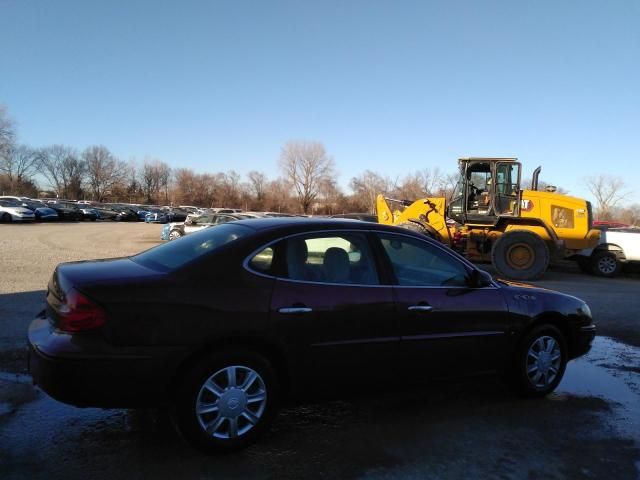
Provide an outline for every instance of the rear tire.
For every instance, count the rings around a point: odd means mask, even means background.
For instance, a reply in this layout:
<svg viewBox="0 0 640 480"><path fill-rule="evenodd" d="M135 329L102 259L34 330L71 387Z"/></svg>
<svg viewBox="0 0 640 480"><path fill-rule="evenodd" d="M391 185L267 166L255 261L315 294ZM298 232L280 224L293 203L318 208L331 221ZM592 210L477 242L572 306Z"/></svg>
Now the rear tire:
<svg viewBox="0 0 640 480"><path fill-rule="evenodd" d="M183 236L181 232L177 230L172 230L169 235L169 241L175 240L180 238Z"/></svg>
<svg viewBox="0 0 640 480"><path fill-rule="evenodd" d="M511 371L512 385L521 396L532 398L543 397L554 391L563 378L568 359L568 348L563 335L554 325L545 324L534 328L523 337L515 353L515 361Z"/></svg>
<svg viewBox="0 0 640 480"><path fill-rule="evenodd" d="M11 215L5 212L0 217L0 222L5 223L10 223L12 222L12 218Z"/></svg>
<svg viewBox="0 0 640 480"><path fill-rule="evenodd" d="M550 262L550 254L546 243L537 235L528 231L512 231L503 234L494 244L491 254L492 262L499 274L512 279L521 280L531 280L539 278L546 272Z"/></svg>
<svg viewBox="0 0 640 480"><path fill-rule="evenodd" d="M259 354L245 350L227 350L205 356L185 375L184 380L178 388L174 414L177 427L188 443L202 451L209 453L242 449L255 442L271 423L277 412L278 402L278 387L276 374L268 360Z"/></svg>
<svg viewBox="0 0 640 480"><path fill-rule="evenodd" d="M591 272L596 275L611 278L620 274L622 269L622 264L619 260L615 252L605 250L593 252L590 261Z"/></svg>

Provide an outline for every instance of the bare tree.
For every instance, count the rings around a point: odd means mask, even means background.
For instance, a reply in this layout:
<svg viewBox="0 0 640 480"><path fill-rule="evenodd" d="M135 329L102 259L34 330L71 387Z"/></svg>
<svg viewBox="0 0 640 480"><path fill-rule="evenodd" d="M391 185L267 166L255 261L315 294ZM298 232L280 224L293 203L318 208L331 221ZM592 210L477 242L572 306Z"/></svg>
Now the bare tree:
<svg viewBox="0 0 640 480"><path fill-rule="evenodd" d="M56 195L64 198L72 194L79 195L82 184L84 180L85 170L84 162L79 158L77 153L73 148L61 145L54 145L38 150L36 154L39 170L48 182L50 187L55 191Z"/></svg>
<svg viewBox="0 0 640 480"><path fill-rule="evenodd" d="M82 157L86 164L87 172L87 184L95 201L103 201L107 194L115 187L125 183L127 175L127 164L115 158L107 148L103 146L93 146L88 148L83 152Z"/></svg>
<svg viewBox="0 0 640 480"><path fill-rule="evenodd" d="M268 183L265 190L265 209L280 212L292 211L293 202L289 194L290 190L290 186L286 180L282 178L278 178Z"/></svg>
<svg viewBox="0 0 640 480"><path fill-rule="evenodd" d="M252 171L248 173L250 189L254 197L257 202L263 202L265 198L265 190L267 182L267 177L264 173L256 171Z"/></svg>
<svg viewBox="0 0 640 480"><path fill-rule="evenodd" d="M229 172L218 174L218 183L220 187L219 192L220 195L218 199L221 206L236 207L238 206L240 199L240 176L236 171L232 170Z"/></svg>
<svg viewBox="0 0 640 480"><path fill-rule="evenodd" d="M171 176L172 171L169 165L161 161L158 167L159 188L164 194L164 200L165 204L168 203L168 195Z"/></svg>
<svg viewBox="0 0 640 480"><path fill-rule="evenodd" d="M435 167L436 168L426 168L416 173L416 178L420 185L425 197L431 197L436 195L443 181L444 177L439 168Z"/></svg>
<svg viewBox="0 0 640 480"><path fill-rule="evenodd" d="M196 175L192 170L184 168L176 170L174 174L175 180L175 193L181 204L193 204L196 191Z"/></svg>
<svg viewBox="0 0 640 480"><path fill-rule="evenodd" d="M595 198L598 205L598 217L603 220L609 220L611 216L611 210L615 207L631 193L626 188L625 181L621 178L608 175L598 175L585 178L585 185Z"/></svg>
<svg viewBox="0 0 640 480"><path fill-rule="evenodd" d="M145 160L143 165L141 177L142 187L147 203L151 204L154 200L154 198L158 193L160 181L159 174L159 169L158 167L159 163L157 160L153 161Z"/></svg>
<svg viewBox="0 0 640 480"><path fill-rule="evenodd" d="M280 158L280 167L286 178L294 188L303 212L307 214L318 195L321 184L325 181L335 179L334 162L332 158L328 156L323 145L318 142L307 142L293 141L287 143L282 150Z"/></svg>
<svg viewBox="0 0 640 480"><path fill-rule="evenodd" d="M6 175L12 193L19 194L22 186L31 183L38 166L38 161L36 152L27 146L23 145L13 145L5 148L4 152L0 157L0 171Z"/></svg>
<svg viewBox="0 0 640 480"><path fill-rule="evenodd" d="M10 148L12 148L15 141L15 131L14 124L12 120L7 113L6 107L0 105L0 158L7 154Z"/></svg>
<svg viewBox="0 0 640 480"><path fill-rule="evenodd" d="M456 186L459 180L459 174L446 174L441 177L439 185L435 196L444 197L448 203L453 199L453 195L455 191Z"/></svg>
<svg viewBox="0 0 640 480"><path fill-rule="evenodd" d="M376 209L376 198L378 194L387 194L388 182L379 173L367 170L359 176L351 178L350 187L353 191L354 201L359 209L365 209L370 213L375 213Z"/></svg>

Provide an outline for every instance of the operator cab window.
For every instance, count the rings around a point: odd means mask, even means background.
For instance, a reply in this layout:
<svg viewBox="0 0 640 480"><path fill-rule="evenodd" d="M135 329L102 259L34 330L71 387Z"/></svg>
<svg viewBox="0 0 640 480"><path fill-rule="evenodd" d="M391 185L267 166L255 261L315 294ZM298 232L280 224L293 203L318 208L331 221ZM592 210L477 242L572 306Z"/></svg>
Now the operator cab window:
<svg viewBox="0 0 640 480"><path fill-rule="evenodd" d="M470 166L467 170L468 185L467 202L467 212L474 214L487 215L491 212L491 192L493 180L491 172L491 165L486 163L478 163Z"/></svg>
<svg viewBox="0 0 640 480"><path fill-rule="evenodd" d="M496 167L496 194L495 209L497 215L518 215L518 193L520 177L520 165L517 163L499 162Z"/></svg>

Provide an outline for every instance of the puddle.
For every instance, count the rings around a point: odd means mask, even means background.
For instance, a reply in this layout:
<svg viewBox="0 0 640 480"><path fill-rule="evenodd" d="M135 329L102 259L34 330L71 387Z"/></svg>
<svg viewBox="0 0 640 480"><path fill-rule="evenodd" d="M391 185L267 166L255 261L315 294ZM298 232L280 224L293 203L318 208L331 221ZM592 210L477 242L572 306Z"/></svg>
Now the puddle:
<svg viewBox="0 0 640 480"><path fill-rule="evenodd" d="M524 401L497 387L456 386L442 392L410 392L381 398L328 403L285 411L271 431L255 446L234 456L204 457L182 444L167 421L153 412L121 410L79 409L56 402L42 393L19 404L11 398L0 398L0 413L4 418L0 434L0 463L7 461L6 478L71 478L85 476L108 479L109 466L121 461L145 478L174 478L178 475L203 478L215 470L224 478L312 478L316 477L353 478L363 475L375 478L424 478L427 471L430 478L639 478L640 467L640 373L640 350L598 336L589 355L571 362L557 391L546 400ZM0 386L8 387L13 397L18 389L33 391L28 375L0 374ZM560 435L557 428L565 425Z"/></svg>
<svg viewBox="0 0 640 480"><path fill-rule="evenodd" d="M8 414L12 412L13 410L13 408L11 404L6 402L0 402L0 416Z"/></svg>
<svg viewBox="0 0 640 480"><path fill-rule="evenodd" d="M0 372L0 381L10 382L11 383L28 384L32 384L32 379L30 375L26 374L15 373L7 372Z"/></svg>
<svg viewBox="0 0 640 480"><path fill-rule="evenodd" d="M620 434L640 442L640 375L636 370L640 363L640 349L622 344L606 337L596 337L592 349L587 356L580 358L569 363L564 378L551 399L562 399L563 395L600 398L612 404L614 418L610 422Z"/></svg>

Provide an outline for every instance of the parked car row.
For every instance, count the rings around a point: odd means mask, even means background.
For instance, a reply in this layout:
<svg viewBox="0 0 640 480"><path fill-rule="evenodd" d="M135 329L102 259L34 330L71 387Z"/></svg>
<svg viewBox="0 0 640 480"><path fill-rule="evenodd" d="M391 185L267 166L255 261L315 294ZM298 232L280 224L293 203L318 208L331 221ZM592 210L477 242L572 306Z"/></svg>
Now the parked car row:
<svg viewBox="0 0 640 480"><path fill-rule="evenodd" d="M27 197L11 196L0 196L0 223L62 220L66 221L99 220L124 221L142 221L154 223L184 222L189 215L195 215L224 213L235 214L241 210L235 209L224 209L220 208L208 209L192 206L183 206L179 207L117 203L104 203L58 199L32 199Z"/></svg>
<svg viewBox="0 0 640 480"><path fill-rule="evenodd" d="M254 218L279 217L289 217L293 215L271 212L235 212L225 209L210 213L190 214L184 222L174 222L166 224L163 228L161 234L161 240L167 241L171 240L175 240L188 234L213 226L240 220L244 220Z"/></svg>

